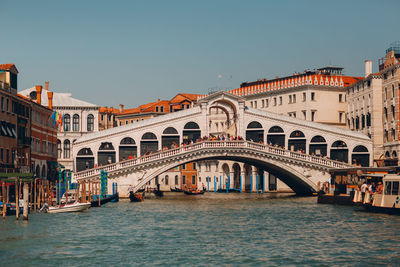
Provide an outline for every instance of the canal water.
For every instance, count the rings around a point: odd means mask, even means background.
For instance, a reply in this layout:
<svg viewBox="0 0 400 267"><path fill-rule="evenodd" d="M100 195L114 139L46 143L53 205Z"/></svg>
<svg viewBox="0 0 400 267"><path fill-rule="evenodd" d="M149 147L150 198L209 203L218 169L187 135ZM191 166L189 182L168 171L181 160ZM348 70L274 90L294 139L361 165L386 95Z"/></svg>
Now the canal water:
<svg viewBox="0 0 400 267"><path fill-rule="evenodd" d="M204 266L227 265L261 266L304 265L312 266L353 265L357 266L383 264L400 266L400 217L356 211L351 207L316 204L316 197L294 197L286 195L220 194L209 193L202 196L167 196L162 199L147 200L142 203L131 203L123 199L118 203L109 203L100 208L92 208L84 213L66 214L31 214L29 222L17 221L12 216L0 222L0 266L50 266L61 265L65 266L108 265L189 265Z"/></svg>

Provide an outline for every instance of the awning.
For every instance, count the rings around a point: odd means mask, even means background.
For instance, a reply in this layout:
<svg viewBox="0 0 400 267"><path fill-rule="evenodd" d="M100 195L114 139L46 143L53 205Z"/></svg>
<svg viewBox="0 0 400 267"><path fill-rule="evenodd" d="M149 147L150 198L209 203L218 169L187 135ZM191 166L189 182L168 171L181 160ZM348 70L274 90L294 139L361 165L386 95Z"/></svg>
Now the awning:
<svg viewBox="0 0 400 267"><path fill-rule="evenodd" d="M3 137L4 136L8 136L7 132L4 126L2 125L1 124L1 129Z"/></svg>
<svg viewBox="0 0 400 267"><path fill-rule="evenodd" d="M20 181L25 182L29 182L33 181L33 173L0 173L0 181L5 182L15 182L16 178L18 177Z"/></svg>
<svg viewBox="0 0 400 267"><path fill-rule="evenodd" d="M14 128L11 128L12 134L13 132L13 137L16 137L16 135L17 137L16 132Z"/></svg>

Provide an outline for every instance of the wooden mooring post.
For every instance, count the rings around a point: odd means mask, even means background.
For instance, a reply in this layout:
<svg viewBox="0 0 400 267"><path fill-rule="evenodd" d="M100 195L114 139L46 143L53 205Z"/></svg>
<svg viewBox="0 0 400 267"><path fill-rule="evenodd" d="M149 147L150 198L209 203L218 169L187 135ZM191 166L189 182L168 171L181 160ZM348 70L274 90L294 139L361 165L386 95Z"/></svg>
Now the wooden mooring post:
<svg viewBox="0 0 400 267"><path fill-rule="evenodd" d="M20 209L19 208L19 199L20 195L19 186L19 180L17 176L15 183L15 193L16 209L16 220L20 219L19 218Z"/></svg>
<svg viewBox="0 0 400 267"><path fill-rule="evenodd" d="M29 202L29 183L26 183L26 181L23 185L23 201L23 220L28 220Z"/></svg>
<svg viewBox="0 0 400 267"><path fill-rule="evenodd" d="M4 220L6 216L7 207L6 206L6 186L4 181L2 184L2 192L3 200L2 198L3 205L3 209L2 214Z"/></svg>

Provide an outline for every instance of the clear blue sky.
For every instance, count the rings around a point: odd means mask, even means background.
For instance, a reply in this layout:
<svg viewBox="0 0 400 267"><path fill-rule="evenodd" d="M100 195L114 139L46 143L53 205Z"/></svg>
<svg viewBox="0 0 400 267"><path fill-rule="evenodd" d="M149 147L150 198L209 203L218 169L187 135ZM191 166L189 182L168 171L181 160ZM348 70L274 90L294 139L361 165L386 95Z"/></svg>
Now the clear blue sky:
<svg viewBox="0 0 400 267"><path fill-rule="evenodd" d="M19 79L19 90L49 81L52 89L57 92L71 92L74 97L104 106L116 106L121 103L130 108L159 99L169 99L180 92L193 93L207 93L211 87L236 88L244 81L288 75L294 72L321 67L330 64L342 66L348 75L362 75L364 70L364 59L373 59L375 72L377 59L382 57L390 43L400 39L399 21L400 1L236 1L232 0L196 1L85 1L40 1L0 0L1 33L0 38L0 63L15 63L20 72Z"/></svg>

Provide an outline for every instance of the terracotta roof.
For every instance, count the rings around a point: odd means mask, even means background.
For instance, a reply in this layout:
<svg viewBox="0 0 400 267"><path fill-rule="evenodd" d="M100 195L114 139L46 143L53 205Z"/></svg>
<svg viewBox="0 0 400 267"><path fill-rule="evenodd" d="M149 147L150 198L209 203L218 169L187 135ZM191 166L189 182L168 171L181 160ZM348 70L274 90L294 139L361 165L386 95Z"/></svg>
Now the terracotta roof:
<svg viewBox="0 0 400 267"><path fill-rule="evenodd" d="M0 70L1 70L5 71L3 70L9 71L13 69L18 73L18 71L14 64L10 63L8 64L0 64Z"/></svg>
<svg viewBox="0 0 400 267"><path fill-rule="evenodd" d="M115 108L109 107L111 108L105 107L100 107L99 112L102 113L112 113L116 114L121 113L118 111L120 110Z"/></svg>
<svg viewBox="0 0 400 267"><path fill-rule="evenodd" d="M188 102L197 101L198 97L202 96L199 94L190 94L180 93L173 98L172 98L170 102L174 104L175 103L180 103L186 100L190 101Z"/></svg>
<svg viewBox="0 0 400 267"><path fill-rule="evenodd" d="M15 67L15 65L13 64L0 64L0 70L9 70L13 67Z"/></svg>

